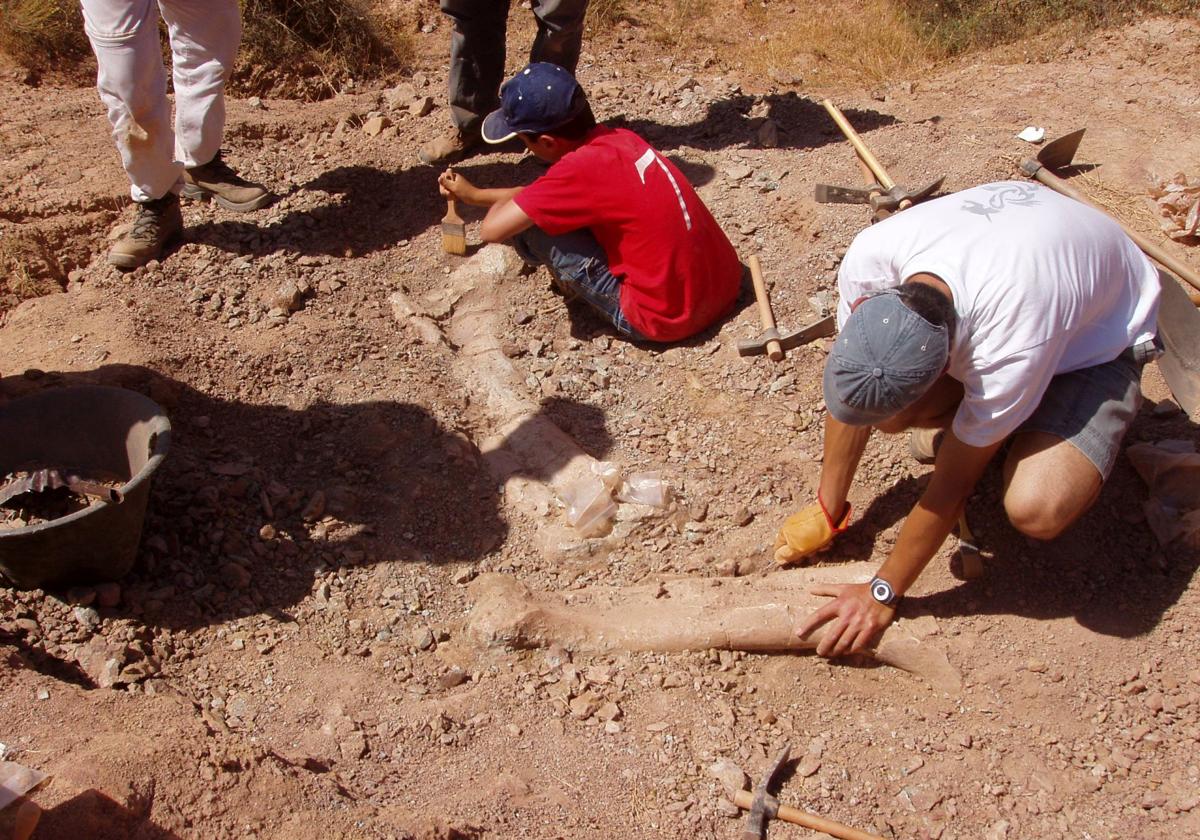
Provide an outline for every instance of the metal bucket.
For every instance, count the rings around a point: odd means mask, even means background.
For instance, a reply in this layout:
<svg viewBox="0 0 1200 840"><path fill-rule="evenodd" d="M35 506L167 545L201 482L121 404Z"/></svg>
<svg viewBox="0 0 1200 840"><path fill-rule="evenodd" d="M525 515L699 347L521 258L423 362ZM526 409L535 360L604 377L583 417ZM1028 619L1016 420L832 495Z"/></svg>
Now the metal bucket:
<svg viewBox="0 0 1200 840"><path fill-rule="evenodd" d="M105 386L74 386L50 389L0 406L0 476L30 466L74 469L81 474L116 475L126 479L120 503L99 502L62 518L21 528L0 530L0 572L20 588L52 588L118 579L128 572L135 561L149 495L151 477L166 455L170 442L170 423L159 405L137 392Z"/></svg>

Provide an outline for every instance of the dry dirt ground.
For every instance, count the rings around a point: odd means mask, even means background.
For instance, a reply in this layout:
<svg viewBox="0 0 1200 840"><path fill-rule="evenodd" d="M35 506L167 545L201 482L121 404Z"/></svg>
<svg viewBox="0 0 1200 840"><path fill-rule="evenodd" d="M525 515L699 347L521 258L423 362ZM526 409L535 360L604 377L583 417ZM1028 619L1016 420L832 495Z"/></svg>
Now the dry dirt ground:
<svg viewBox="0 0 1200 840"><path fill-rule="evenodd" d="M632 347L549 291L546 274L506 278L496 286L504 347L528 399L591 456L661 473L677 490L674 510L624 526L619 540L545 542L562 512L530 513L488 472L478 446L496 434L496 418L463 379L471 360L394 314L390 297L400 289L442 329L454 309L438 293L463 260L441 253L434 172L415 163L415 148L443 129L444 23L421 39L421 68L412 78L318 102L232 100L226 146L233 163L283 194L273 208L241 217L204 205L185 206L186 240L161 263L121 276L103 262L111 229L126 217L126 187L94 89L0 81L0 226L45 246L37 271L62 274L67 288L0 312L0 401L51 385L91 380L142 390L168 409L174 447L155 483L139 561L117 597L0 589L6 665L0 676L0 740L6 757L53 774L36 838L535 838L734 837L739 829L710 767L722 757L754 776L784 738L803 760L782 786L782 799L890 838L1177 837L1200 836L1200 598L1195 550L1158 547L1139 514L1146 490L1124 459L1092 512L1070 533L1047 545L1021 539L1004 521L992 472L969 506L987 557L986 577L968 584L952 577L948 542L904 606L909 617L930 616L964 687L950 694L893 668L799 656L586 654L481 648L462 632L473 575L506 570L542 591L761 572L779 520L811 499L819 467L821 343L777 363L738 359L732 345L757 331L753 306L685 347ZM1028 147L1012 135L1032 123L1054 136L1087 125L1081 159L1103 165L1077 181L1123 210L1137 209L1145 177L1200 165L1199 27L1154 19L1064 46L1050 61L1024 63L1000 50L922 78L833 93L897 180L922 183L945 172L949 190L1010 176ZM864 209L812 203L815 181L858 183L851 156L811 91L721 68L702 56L667 59L636 25L590 32L580 72L601 117L630 124L680 162L744 256L761 254L783 326L814 319L810 297L831 289L838 256L867 221ZM874 440L853 493L856 521L825 561L881 560L927 476L899 439ZM1199 437L1180 413L1155 408L1169 393L1151 366L1135 440ZM535 178L536 166L502 153L469 161L461 170L486 185ZM295 313L269 312L286 282L309 288ZM528 12L513 8L512 65L529 41ZM361 126L373 111L395 124L374 137ZM439 106L419 117L406 106L426 94ZM811 836L779 824L772 837Z"/></svg>

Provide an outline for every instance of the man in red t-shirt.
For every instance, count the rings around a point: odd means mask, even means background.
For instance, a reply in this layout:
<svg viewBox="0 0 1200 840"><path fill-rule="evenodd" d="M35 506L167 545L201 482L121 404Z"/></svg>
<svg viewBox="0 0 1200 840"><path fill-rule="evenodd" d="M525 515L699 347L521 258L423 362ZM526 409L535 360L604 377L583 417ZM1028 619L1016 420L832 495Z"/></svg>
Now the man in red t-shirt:
<svg viewBox="0 0 1200 840"><path fill-rule="evenodd" d="M534 62L501 88L501 108L484 118L483 140L497 144L518 136L535 156L553 165L529 187L480 189L452 170L439 177L442 194L488 209L480 235L487 242L509 241L529 263L549 266L561 287L580 296L630 338L662 342L678 341L705 329L730 310L739 293L742 270L732 245L678 168L631 131L597 125L581 87L570 73L554 64Z"/></svg>

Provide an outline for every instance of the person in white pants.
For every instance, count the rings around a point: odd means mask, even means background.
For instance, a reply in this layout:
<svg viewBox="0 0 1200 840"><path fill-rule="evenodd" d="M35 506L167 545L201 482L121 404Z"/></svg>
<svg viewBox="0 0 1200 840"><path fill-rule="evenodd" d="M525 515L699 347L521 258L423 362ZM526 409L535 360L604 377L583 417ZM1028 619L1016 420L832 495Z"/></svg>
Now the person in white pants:
<svg viewBox="0 0 1200 840"><path fill-rule="evenodd" d="M213 200L226 209L245 212L263 207L275 197L262 186L243 180L223 161L220 149L225 121L224 86L234 64L242 32L238 0L81 0L86 32L98 62L97 86L113 129L113 135L131 185L130 194L138 209L134 224L109 252L109 263L130 270L160 257L165 246L183 230L178 196ZM167 24L171 50L176 112L173 128L158 27L158 12Z"/></svg>

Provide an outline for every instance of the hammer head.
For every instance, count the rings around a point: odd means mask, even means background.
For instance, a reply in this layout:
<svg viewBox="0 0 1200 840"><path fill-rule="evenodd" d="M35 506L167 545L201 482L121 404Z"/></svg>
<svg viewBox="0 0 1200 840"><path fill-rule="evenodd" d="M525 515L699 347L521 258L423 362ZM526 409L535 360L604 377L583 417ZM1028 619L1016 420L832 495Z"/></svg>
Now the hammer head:
<svg viewBox="0 0 1200 840"><path fill-rule="evenodd" d="M767 821L773 817L778 809L777 800L769 794L768 789L774 777L790 756L790 743L785 743L780 752L754 790L754 798L741 840L762 840Z"/></svg>

